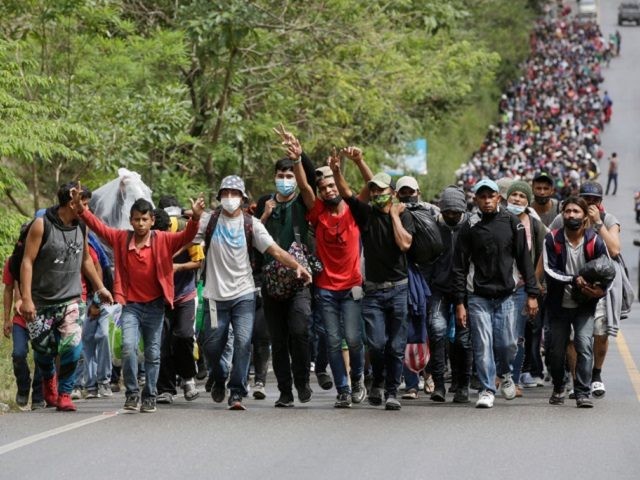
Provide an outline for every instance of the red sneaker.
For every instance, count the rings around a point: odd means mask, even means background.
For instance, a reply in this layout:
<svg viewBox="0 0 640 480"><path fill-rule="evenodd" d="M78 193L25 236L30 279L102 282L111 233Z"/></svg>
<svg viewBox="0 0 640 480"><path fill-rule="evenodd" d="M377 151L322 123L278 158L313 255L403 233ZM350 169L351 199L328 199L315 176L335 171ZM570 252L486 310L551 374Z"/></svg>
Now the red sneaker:
<svg viewBox="0 0 640 480"><path fill-rule="evenodd" d="M69 393L61 393L58 397L57 401L57 405L56 409L59 411L75 411L77 410L75 405L72 401Z"/></svg>
<svg viewBox="0 0 640 480"><path fill-rule="evenodd" d="M58 401L58 390L57 377L54 373L54 376L49 379L43 379L43 391L44 399L47 405L52 407L57 405Z"/></svg>

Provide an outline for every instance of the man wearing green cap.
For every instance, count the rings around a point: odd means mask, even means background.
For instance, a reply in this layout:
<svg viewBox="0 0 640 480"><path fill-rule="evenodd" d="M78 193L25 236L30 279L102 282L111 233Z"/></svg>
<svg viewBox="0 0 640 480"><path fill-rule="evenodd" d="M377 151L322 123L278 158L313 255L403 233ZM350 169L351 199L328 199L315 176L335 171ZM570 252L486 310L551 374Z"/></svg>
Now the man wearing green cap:
<svg viewBox="0 0 640 480"><path fill-rule="evenodd" d="M341 172L339 158L331 158L330 165L340 194L349 207L361 231L365 260L365 295L362 307L366 335L372 365L374 380L368 399L371 405L381 405L384 397L386 410L398 410L402 407L396 395L401 378L408 328L408 264L406 253L410 248L415 230L412 216L405 208L405 203L392 203L394 190L391 177L383 171L374 175L368 183L370 203L364 203L355 197Z"/></svg>

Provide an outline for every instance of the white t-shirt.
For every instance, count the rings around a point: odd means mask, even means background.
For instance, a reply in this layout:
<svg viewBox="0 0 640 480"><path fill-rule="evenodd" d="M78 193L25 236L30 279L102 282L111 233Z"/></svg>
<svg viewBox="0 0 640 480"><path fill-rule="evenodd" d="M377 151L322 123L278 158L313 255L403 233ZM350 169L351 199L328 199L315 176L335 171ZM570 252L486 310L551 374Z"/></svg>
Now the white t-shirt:
<svg viewBox="0 0 640 480"><path fill-rule="evenodd" d="M226 301L235 299L255 291L255 284L253 279L244 230L244 216L229 217L221 213L213 233L205 261L206 279L203 291L204 298L217 301ZM275 242L262 223L256 218L252 218L253 224L253 245L260 253L264 253ZM198 233L194 239L194 243L203 242L209 220L211 214L204 214L201 219Z"/></svg>

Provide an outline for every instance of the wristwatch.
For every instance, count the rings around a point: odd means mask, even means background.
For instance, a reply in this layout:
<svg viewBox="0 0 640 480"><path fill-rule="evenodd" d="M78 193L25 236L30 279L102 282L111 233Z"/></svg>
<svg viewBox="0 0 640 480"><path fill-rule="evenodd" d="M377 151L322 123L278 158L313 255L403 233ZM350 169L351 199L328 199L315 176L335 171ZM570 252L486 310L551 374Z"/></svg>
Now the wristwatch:
<svg viewBox="0 0 640 480"><path fill-rule="evenodd" d="M593 228L598 234L603 226L603 222L597 222L599 223L595 223Z"/></svg>

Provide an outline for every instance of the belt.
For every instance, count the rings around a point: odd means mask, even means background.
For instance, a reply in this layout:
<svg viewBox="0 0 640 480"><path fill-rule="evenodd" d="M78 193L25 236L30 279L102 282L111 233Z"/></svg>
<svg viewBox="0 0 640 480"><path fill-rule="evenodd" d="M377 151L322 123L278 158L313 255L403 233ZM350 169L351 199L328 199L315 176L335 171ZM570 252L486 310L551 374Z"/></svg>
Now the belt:
<svg viewBox="0 0 640 480"><path fill-rule="evenodd" d="M364 284L365 291L381 290L393 288L399 286L408 284L408 278L393 282L373 282L365 281Z"/></svg>

